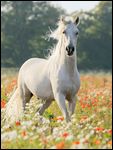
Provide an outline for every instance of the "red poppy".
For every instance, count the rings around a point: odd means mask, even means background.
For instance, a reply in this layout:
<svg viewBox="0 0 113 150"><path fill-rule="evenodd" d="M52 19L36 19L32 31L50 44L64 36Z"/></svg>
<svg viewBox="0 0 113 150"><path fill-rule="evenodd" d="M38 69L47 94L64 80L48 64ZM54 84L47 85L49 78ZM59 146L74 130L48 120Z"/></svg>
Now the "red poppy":
<svg viewBox="0 0 113 150"><path fill-rule="evenodd" d="M96 127L95 130L98 131L103 131L105 129L101 127Z"/></svg>
<svg viewBox="0 0 113 150"><path fill-rule="evenodd" d="M61 142L57 144L56 145L56 149L64 149L65 144L63 140L62 142Z"/></svg>
<svg viewBox="0 0 113 150"><path fill-rule="evenodd" d="M17 121L15 122L16 126L20 126L21 125L20 121Z"/></svg>
<svg viewBox="0 0 113 150"><path fill-rule="evenodd" d="M80 141L74 141L73 144L77 144L76 145L80 144Z"/></svg>
<svg viewBox="0 0 113 150"><path fill-rule="evenodd" d="M69 133L68 132L64 132L62 135L62 137L67 138L65 137L69 136Z"/></svg>
<svg viewBox="0 0 113 150"><path fill-rule="evenodd" d="M1 108L5 108L6 104L6 103L3 99L1 102Z"/></svg>

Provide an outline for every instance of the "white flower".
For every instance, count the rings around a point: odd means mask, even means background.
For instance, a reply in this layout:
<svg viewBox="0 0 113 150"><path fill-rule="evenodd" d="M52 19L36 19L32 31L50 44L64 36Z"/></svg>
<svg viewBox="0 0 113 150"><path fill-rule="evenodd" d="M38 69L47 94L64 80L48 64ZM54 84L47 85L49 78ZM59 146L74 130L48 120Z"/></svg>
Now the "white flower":
<svg viewBox="0 0 113 150"><path fill-rule="evenodd" d="M99 121L97 125L100 125L105 121L101 120L103 121Z"/></svg>
<svg viewBox="0 0 113 150"><path fill-rule="evenodd" d="M33 122L31 121L24 121L21 123L23 126L27 126L27 127L31 126Z"/></svg>
<svg viewBox="0 0 113 150"><path fill-rule="evenodd" d="M86 139L88 140L90 138L90 134L87 134L85 138Z"/></svg>
<svg viewBox="0 0 113 150"><path fill-rule="evenodd" d="M53 134L57 134L59 130L59 129L55 127L54 129L53 127Z"/></svg>
<svg viewBox="0 0 113 150"><path fill-rule="evenodd" d="M4 130L9 128L11 126L9 125L5 125L1 128Z"/></svg>
<svg viewBox="0 0 113 150"><path fill-rule="evenodd" d="M90 135L93 135L95 133L94 130L91 130L90 133Z"/></svg>
<svg viewBox="0 0 113 150"><path fill-rule="evenodd" d="M14 131L8 132L3 133L1 136L1 141L4 142L2 141L12 140L16 138L17 136L17 131L15 129Z"/></svg>
<svg viewBox="0 0 113 150"><path fill-rule="evenodd" d="M48 126L44 126L46 127L38 128L37 127L37 132L40 133L41 133L48 129Z"/></svg>

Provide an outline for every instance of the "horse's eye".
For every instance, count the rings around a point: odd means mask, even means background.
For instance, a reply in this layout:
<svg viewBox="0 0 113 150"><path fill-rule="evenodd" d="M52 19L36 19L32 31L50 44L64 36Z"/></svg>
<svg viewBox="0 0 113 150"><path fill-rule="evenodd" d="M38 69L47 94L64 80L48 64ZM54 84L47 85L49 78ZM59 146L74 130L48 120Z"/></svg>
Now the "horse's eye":
<svg viewBox="0 0 113 150"><path fill-rule="evenodd" d="M64 30L63 33L64 34L67 32Z"/></svg>

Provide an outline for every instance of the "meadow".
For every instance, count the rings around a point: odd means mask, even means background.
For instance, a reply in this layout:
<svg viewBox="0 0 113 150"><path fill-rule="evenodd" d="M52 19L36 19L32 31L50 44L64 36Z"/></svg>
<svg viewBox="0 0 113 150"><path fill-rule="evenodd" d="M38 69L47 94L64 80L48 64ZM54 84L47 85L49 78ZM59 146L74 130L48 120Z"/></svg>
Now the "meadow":
<svg viewBox="0 0 113 150"><path fill-rule="evenodd" d="M112 77L111 73L95 72L84 73L80 73L81 79L81 87L77 96L77 101L75 113L72 117L72 122L66 123L55 101L52 104L45 112L42 117L37 114L37 110L41 104L42 100L38 100L34 96L26 106L25 113L21 121L17 121L11 126L4 123L4 112L7 102L13 93L17 86L18 69L14 70L15 69L2 69L1 80L1 139L1 148L4 149L49 149L47 148L54 149L66 149L64 148L72 149L112 149Z"/></svg>

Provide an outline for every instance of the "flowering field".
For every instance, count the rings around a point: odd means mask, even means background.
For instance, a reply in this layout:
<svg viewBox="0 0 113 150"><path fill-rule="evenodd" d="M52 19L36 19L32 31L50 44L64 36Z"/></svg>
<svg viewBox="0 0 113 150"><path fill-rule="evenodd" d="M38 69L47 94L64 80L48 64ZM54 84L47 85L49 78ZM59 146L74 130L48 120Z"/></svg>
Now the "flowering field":
<svg viewBox="0 0 113 150"><path fill-rule="evenodd" d="M15 89L17 85L17 72L13 71L8 71L4 70L2 73L1 96L1 109L2 115L1 126L1 143L2 149L32 149L48 149L46 148L55 149L63 149L67 148L72 149L112 149L112 119L111 121L112 113L112 89L111 74L101 73L97 73L81 74L81 87L78 94L78 99L75 112L70 123L65 123L64 119L56 103L54 101L52 104L45 112L43 116L39 116L36 112L38 108L41 103L41 100L37 100L36 97L33 97L30 103L26 105L26 110L23 119L14 123L14 125L10 126L4 123L4 112L7 102L11 96Z"/></svg>

